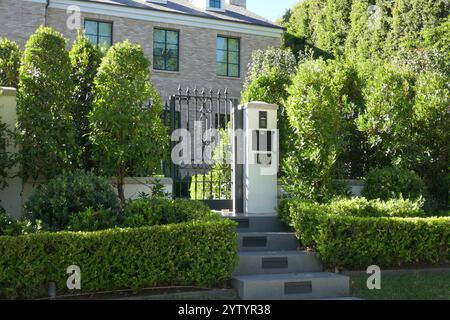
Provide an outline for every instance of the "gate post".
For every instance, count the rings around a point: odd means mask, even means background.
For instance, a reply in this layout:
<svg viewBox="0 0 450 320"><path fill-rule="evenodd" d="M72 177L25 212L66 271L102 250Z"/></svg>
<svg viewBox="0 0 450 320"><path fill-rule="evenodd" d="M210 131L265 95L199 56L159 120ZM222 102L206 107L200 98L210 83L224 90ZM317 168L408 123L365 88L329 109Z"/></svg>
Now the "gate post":
<svg viewBox="0 0 450 320"><path fill-rule="evenodd" d="M234 205L235 213L243 213L249 215L271 215L276 214L276 210L278 198L278 183L279 147L279 137L277 127L277 116L278 106L273 104L269 104L262 102L252 102L239 106L235 115L233 159L241 158L244 162L233 161L234 176L233 185L233 191L240 194L235 194L234 201ZM242 124L243 134L241 144L238 130L240 122ZM240 207L242 203L242 211Z"/></svg>

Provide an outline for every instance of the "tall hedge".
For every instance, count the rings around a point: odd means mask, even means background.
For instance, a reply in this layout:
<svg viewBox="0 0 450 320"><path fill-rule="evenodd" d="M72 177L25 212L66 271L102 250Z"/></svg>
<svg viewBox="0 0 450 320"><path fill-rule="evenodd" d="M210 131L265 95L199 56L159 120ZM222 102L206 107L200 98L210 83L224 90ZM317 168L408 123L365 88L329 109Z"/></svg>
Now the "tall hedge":
<svg viewBox="0 0 450 320"><path fill-rule="evenodd" d="M15 163L15 157L8 149L12 142L12 133L6 124L2 122L2 118L0 116L0 190L7 186L7 180L10 176L9 170Z"/></svg>
<svg viewBox="0 0 450 320"><path fill-rule="evenodd" d="M48 27L39 27L27 42L20 70L20 79L17 102L18 126L21 163L21 175L23 179L43 177L49 179L67 169L71 169L77 166L78 156L78 149L75 142L75 133L72 114L72 94L74 87L70 78L71 68L69 54L66 48L66 41L61 34Z"/></svg>
<svg viewBox="0 0 450 320"><path fill-rule="evenodd" d="M91 147L89 141L89 123L88 116L92 109L94 98L94 80L101 62L102 54L100 50L99 51L85 35L86 34L79 32L70 52L71 68L71 78L74 84L74 90L72 95L74 100L72 114L73 112L73 119L76 130L76 135L77 143L80 148L82 153L81 158L84 169L88 170L91 169L92 163Z"/></svg>
<svg viewBox="0 0 450 320"><path fill-rule="evenodd" d="M0 37L0 86L17 87L18 83L20 63L22 51L18 44L13 41Z"/></svg>
<svg viewBox="0 0 450 320"><path fill-rule="evenodd" d="M379 56L388 57L400 49L406 49L422 47L423 31L436 26L443 22L449 16L450 8L448 0L394 0L390 1L384 0L304 0L295 5L292 10L286 26L290 34L305 38L314 46L336 55L347 54L356 54L364 57Z"/></svg>
<svg viewBox="0 0 450 320"><path fill-rule="evenodd" d="M168 142L167 130L162 122L163 105L157 91L150 83L150 64L141 47L125 41L114 45L103 59L96 77L94 90L96 97L92 111L89 116L93 157L97 166L104 175L116 177L119 197L124 202L123 184L125 176L151 176L159 172L161 168L161 160L165 158Z"/></svg>
<svg viewBox="0 0 450 320"><path fill-rule="evenodd" d="M183 285L190 286L206 286L221 285L231 278L237 259L237 244L234 223L226 220L212 222L193 222L185 224L128 229L117 229L88 233L45 233L14 237L0 236L0 298L34 298L47 296L49 282L55 282L58 294L68 293L66 282L67 278L66 269L73 264L81 268L81 292L87 293L105 290L136 289L158 286Z"/></svg>

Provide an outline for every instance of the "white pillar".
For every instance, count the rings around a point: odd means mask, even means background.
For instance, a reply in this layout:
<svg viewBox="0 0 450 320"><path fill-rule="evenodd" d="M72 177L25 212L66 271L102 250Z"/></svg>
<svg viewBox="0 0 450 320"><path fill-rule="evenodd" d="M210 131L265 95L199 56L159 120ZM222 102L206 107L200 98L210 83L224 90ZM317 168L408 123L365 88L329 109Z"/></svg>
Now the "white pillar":
<svg viewBox="0 0 450 320"><path fill-rule="evenodd" d="M279 162L279 137L277 127L277 116L278 106L273 104L269 104L262 102L251 102L239 107L243 112L243 121L244 139L243 143L244 157L243 179L244 213L248 215L272 215L276 214L278 190L277 181Z"/></svg>

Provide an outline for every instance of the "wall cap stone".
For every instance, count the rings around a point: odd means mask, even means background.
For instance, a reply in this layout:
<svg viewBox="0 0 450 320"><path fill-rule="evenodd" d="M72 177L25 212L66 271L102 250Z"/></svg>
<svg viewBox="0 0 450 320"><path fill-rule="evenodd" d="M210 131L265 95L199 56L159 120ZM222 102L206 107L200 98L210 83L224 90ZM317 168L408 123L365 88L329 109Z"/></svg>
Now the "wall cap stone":
<svg viewBox="0 0 450 320"><path fill-rule="evenodd" d="M259 101L253 101L239 106L239 110L251 109L268 110L278 110L279 108L279 106L275 104L270 104L265 102Z"/></svg>
<svg viewBox="0 0 450 320"><path fill-rule="evenodd" d="M12 87L4 87L0 86L0 95L7 96L16 96L17 92L17 89Z"/></svg>

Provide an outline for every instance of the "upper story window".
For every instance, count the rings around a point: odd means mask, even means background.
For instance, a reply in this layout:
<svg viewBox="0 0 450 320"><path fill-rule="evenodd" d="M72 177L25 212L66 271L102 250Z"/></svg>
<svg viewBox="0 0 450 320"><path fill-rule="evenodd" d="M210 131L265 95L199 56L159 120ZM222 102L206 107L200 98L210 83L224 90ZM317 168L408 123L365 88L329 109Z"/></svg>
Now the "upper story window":
<svg viewBox="0 0 450 320"><path fill-rule="evenodd" d="M234 77L240 77L240 40L236 38L225 37L223 36L218 36L217 41L216 63L217 65L217 75L221 76Z"/></svg>
<svg viewBox="0 0 450 320"><path fill-rule="evenodd" d="M174 71L179 71L179 31L154 28L153 55L153 65L155 70Z"/></svg>
<svg viewBox="0 0 450 320"><path fill-rule="evenodd" d="M98 47L104 47L108 48L112 46L113 40L113 24L109 22L104 22L92 20L85 20L84 24L86 35L92 42L94 44Z"/></svg>
<svg viewBox="0 0 450 320"><path fill-rule="evenodd" d="M222 5L221 0L209 0L209 7L212 8L217 9L221 9L222 7Z"/></svg>

